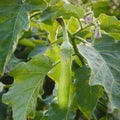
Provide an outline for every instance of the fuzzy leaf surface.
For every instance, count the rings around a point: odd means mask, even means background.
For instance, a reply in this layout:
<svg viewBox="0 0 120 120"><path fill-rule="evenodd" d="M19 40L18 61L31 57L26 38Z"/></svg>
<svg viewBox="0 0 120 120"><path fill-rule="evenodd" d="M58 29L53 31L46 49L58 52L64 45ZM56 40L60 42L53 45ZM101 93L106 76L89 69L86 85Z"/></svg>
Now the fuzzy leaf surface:
<svg viewBox="0 0 120 120"><path fill-rule="evenodd" d="M0 3L0 17L1 15L0 24L0 74L3 74L5 69L6 65L11 57L11 56L15 50L19 39L23 30L28 30L29 28L29 21L28 14L29 8L28 4L25 3L20 0L19 1L17 0L11 1L7 0L5 1L1 0Z"/></svg>
<svg viewBox="0 0 120 120"><path fill-rule="evenodd" d="M35 110L36 106L36 101L39 94L42 95L43 93L43 85L44 79L46 75L51 68L52 66L52 62L50 58L46 56L42 55L38 54L40 55L36 55L33 59L32 58L29 62L25 63L24 62L19 64L11 71L10 75L14 77L14 83L10 89L8 93L3 96L3 101L11 106L12 106L13 112L13 116L14 120L26 120L27 117L33 117L34 115Z"/></svg>
<svg viewBox="0 0 120 120"><path fill-rule="evenodd" d="M116 19L118 18L114 16L109 16L105 14L101 13L98 19L99 19L101 29L105 31L107 33L104 33L112 37L117 40L120 40L120 33L119 35L120 31L120 20Z"/></svg>
<svg viewBox="0 0 120 120"><path fill-rule="evenodd" d="M96 107L97 102L101 95L102 91L100 87L101 86L90 86L89 83L90 70L86 67L82 67L82 68L77 69L75 73L76 79L76 97L77 103L79 108L88 119L90 118L90 114L91 116L93 112L95 107Z"/></svg>
<svg viewBox="0 0 120 120"><path fill-rule="evenodd" d="M75 113L69 109L70 110L61 110L57 104L52 103L50 108L49 109L46 114L46 116L45 116L40 120L73 120L75 116Z"/></svg>
<svg viewBox="0 0 120 120"><path fill-rule="evenodd" d="M113 107L113 108L117 108L120 109L120 74L120 42L116 42L113 38L107 36L103 36L101 39L101 40L94 42L96 43L92 46L90 43L89 45L81 44L78 48L80 53L85 57L88 62L89 67L91 68L91 72L90 81L89 80L90 85L102 85L107 93L108 93L109 98L111 103Z"/></svg>

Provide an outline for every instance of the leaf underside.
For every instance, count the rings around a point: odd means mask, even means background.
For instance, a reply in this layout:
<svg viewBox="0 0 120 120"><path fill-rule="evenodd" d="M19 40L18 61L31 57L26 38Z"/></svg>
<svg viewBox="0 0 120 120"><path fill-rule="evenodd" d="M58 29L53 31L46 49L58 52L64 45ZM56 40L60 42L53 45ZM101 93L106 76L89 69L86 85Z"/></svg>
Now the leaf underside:
<svg viewBox="0 0 120 120"><path fill-rule="evenodd" d="M102 85L107 93L108 93L109 98L111 103L113 107L113 108L117 108L120 109L120 74L120 42L117 42L112 39L112 38L107 36L103 36L101 39L101 40L95 42L94 46L90 45L86 45L82 44L78 46L79 50L80 53L85 57L88 62L89 67L91 68L91 72L90 81L89 80L90 85Z"/></svg>

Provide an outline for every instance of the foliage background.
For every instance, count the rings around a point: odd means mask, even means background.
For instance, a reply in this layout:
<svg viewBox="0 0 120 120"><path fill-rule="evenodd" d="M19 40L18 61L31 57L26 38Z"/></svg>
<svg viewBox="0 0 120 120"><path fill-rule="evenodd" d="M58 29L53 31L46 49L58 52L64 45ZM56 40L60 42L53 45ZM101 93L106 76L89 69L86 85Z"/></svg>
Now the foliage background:
<svg viewBox="0 0 120 120"><path fill-rule="evenodd" d="M71 0L67 1L59 0L28 0L24 1L20 0L15 0L11 1L7 0L0 0L0 17L1 15L0 24L0 92L0 120L53 120L57 119L70 120L80 120L78 119L87 120L87 119L94 120L115 120L119 119L120 113L120 91L120 41L120 0ZM73 47L72 60L72 81L70 90L69 107L67 110L63 111L58 107L57 94L61 69L60 68L60 47L63 41L63 31L56 19L60 17L62 16L67 26L69 38Z"/></svg>

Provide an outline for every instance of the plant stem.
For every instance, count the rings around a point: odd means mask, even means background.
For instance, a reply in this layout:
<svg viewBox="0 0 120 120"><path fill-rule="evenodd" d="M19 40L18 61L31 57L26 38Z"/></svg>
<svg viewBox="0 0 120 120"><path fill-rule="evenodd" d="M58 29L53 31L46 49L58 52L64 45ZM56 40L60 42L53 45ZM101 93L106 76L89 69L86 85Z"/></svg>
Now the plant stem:
<svg viewBox="0 0 120 120"><path fill-rule="evenodd" d="M97 120L95 113L93 113L94 120Z"/></svg>
<svg viewBox="0 0 120 120"><path fill-rule="evenodd" d="M73 46L73 50L74 48L75 53L78 57L80 60L83 66L84 64L85 66L85 62L83 57L79 52L75 42L75 37L74 39L71 35L71 42Z"/></svg>
<svg viewBox="0 0 120 120"><path fill-rule="evenodd" d="M41 12L39 11L35 12L29 17L31 18L35 16L40 15Z"/></svg>
<svg viewBox="0 0 120 120"><path fill-rule="evenodd" d="M88 25L83 28L83 27L75 33L73 34L76 35L80 32L84 30L94 24L92 24L92 23Z"/></svg>
<svg viewBox="0 0 120 120"><path fill-rule="evenodd" d="M88 42L81 37L79 36L74 36L75 38L80 40L82 42L86 44L90 44Z"/></svg>
<svg viewBox="0 0 120 120"><path fill-rule="evenodd" d="M81 28L81 31L83 29L82 24L80 20L78 20L79 22L79 24Z"/></svg>

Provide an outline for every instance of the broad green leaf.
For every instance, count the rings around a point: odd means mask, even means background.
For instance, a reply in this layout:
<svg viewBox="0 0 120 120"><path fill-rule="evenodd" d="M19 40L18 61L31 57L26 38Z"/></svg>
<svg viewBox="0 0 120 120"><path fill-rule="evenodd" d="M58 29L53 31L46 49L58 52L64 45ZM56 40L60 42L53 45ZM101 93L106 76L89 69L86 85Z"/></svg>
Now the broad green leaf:
<svg viewBox="0 0 120 120"><path fill-rule="evenodd" d="M112 37L117 40L120 40L120 34L119 36L120 30L120 21L114 16L109 16L102 13L102 15L101 13L98 19L99 19L101 29L105 31L107 35L111 36Z"/></svg>
<svg viewBox="0 0 120 120"><path fill-rule="evenodd" d="M108 93L109 98L113 108L117 108L120 109L120 74L120 42L113 41L115 40L111 38L112 37L104 36L100 39L102 40L96 41L96 42L93 47L91 44L86 45L84 44L79 45L79 47L78 48L80 53L86 58L91 69L91 74L89 83L91 84L89 85L102 85L107 93Z"/></svg>
<svg viewBox="0 0 120 120"><path fill-rule="evenodd" d="M12 55L11 58L8 63L6 67L6 72L9 73L15 66L16 65L22 61L22 60L19 59L14 56L16 55Z"/></svg>
<svg viewBox="0 0 120 120"><path fill-rule="evenodd" d="M26 1L30 4L32 12L34 9L35 11L38 10L42 11L47 7L47 3L43 0L28 0Z"/></svg>
<svg viewBox="0 0 120 120"><path fill-rule="evenodd" d="M35 114L35 118L29 120L40 120L43 116L43 112L41 111L36 111Z"/></svg>
<svg viewBox="0 0 120 120"><path fill-rule="evenodd" d="M35 48L36 49L33 49L30 53L28 57L30 57L31 58L40 53L43 54L44 54L47 48L48 47L38 44L37 44Z"/></svg>
<svg viewBox="0 0 120 120"><path fill-rule="evenodd" d="M52 103L49 109L46 114L41 120L74 120L75 116L75 113L69 109L70 110L61 110L57 104Z"/></svg>
<svg viewBox="0 0 120 120"><path fill-rule="evenodd" d="M40 29L43 30L44 30L48 32L48 39L51 41L49 42L53 42L53 41L57 40L57 34L58 26L59 26L57 22L55 21L52 25L48 25L41 22L40 25Z"/></svg>
<svg viewBox="0 0 120 120"><path fill-rule="evenodd" d="M0 82L0 93L2 91L5 85L1 82ZM1 77L0 76L0 81L1 81Z"/></svg>
<svg viewBox="0 0 120 120"><path fill-rule="evenodd" d="M24 30L28 30L29 26L29 21L28 16L29 6L25 3L19 2L22 0L17 0L11 1L8 0L4 1L0 1L0 17L1 15L0 22L0 74L4 74L3 73L5 69L6 65L11 57L11 56L13 53L15 51L18 40L21 35L20 33Z"/></svg>
<svg viewBox="0 0 120 120"><path fill-rule="evenodd" d="M59 7L58 12L57 10L56 16L58 17L62 16L63 18L68 19L72 16L79 19L84 17L85 13L84 9L80 6L79 7L69 3L70 4L66 3L60 6Z"/></svg>
<svg viewBox="0 0 120 120"><path fill-rule="evenodd" d="M50 5L48 6L53 6L63 4L64 2L64 0L44 0Z"/></svg>
<svg viewBox="0 0 120 120"><path fill-rule="evenodd" d="M82 7L78 7L74 5L70 4L63 4L62 1L60 5L58 4L55 6L50 6L44 10L41 14L40 21L50 25L51 24L54 22L57 17L63 16L63 17L68 19L69 18L72 16L78 18L79 19L84 17L84 13L85 13L84 9Z"/></svg>
<svg viewBox="0 0 120 120"><path fill-rule="evenodd" d="M51 70L48 75L49 75L50 78L55 81L58 86L58 83L60 75L60 70L61 66L60 68L61 64L59 63L55 65Z"/></svg>
<svg viewBox="0 0 120 120"><path fill-rule="evenodd" d="M6 120L7 114L7 112L8 106L3 103L1 99L3 94L6 92L3 90L1 91L0 89L0 120ZM1 84L0 82L0 86L1 88Z"/></svg>
<svg viewBox="0 0 120 120"><path fill-rule="evenodd" d="M101 94L100 90L101 90L99 86L90 86L89 83L90 70L86 67L84 67L77 69L77 71L75 73L76 79L75 83L76 87L76 97L79 109L81 110L81 113L82 111L84 115L89 119L94 110L94 109L96 106L98 100L101 96Z"/></svg>
<svg viewBox="0 0 120 120"><path fill-rule="evenodd" d="M75 17L79 19L83 17L84 17L85 12L83 8L81 7L76 6L71 4L66 4L62 7L64 7L66 13L70 14L70 15Z"/></svg>
<svg viewBox="0 0 120 120"><path fill-rule="evenodd" d="M56 64L49 72L49 74L48 74L50 78L56 82L57 84L60 76L60 62L59 64L60 60L60 47L56 47L58 46L52 48L48 48L47 52L46 50L46 55L53 59Z"/></svg>
<svg viewBox="0 0 120 120"><path fill-rule="evenodd" d="M105 30L112 30L109 28L116 29L120 29L120 21L114 16L109 16L105 14L101 13L98 19L99 19L100 25L101 28Z"/></svg>
<svg viewBox="0 0 120 120"><path fill-rule="evenodd" d="M46 75L51 68L52 66L52 62L50 58L46 56L42 55L38 54L40 55L36 55L33 59L32 58L29 62L25 63L24 62L17 65L10 73L10 75L14 77L14 83L10 89L8 93L3 96L3 101L11 106L12 106L13 114L13 119L16 120L26 120L27 117L30 118L34 117L34 114L36 106L36 101L39 94L42 95L43 93L43 85L44 79Z"/></svg>
<svg viewBox="0 0 120 120"><path fill-rule="evenodd" d="M56 14L58 10L59 9L55 6L56 7L49 7L44 10L41 14L40 17L40 21L46 23L46 24L51 25L53 23L56 18Z"/></svg>
<svg viewBox="0 0 120 120"><path fill-rule="evenodd" d="M78 19L77 19L73 17L71 17L68 22L68 26L67 24L68 28L68 30L73 34L78 30L80 26L79 23Z"/></svg>
<svg viewBox="0 0 120 120"><path fill-rule="evenodd" d="M98 17L101 13L110 14L110 12L109 1L97 1L99 2L95 2L90 5L92 6L95 17Z"/></svg>
<svg viewBox="0 0 120 120"><path fill-rule="evenodd" d="M117 40L120 40L120 33L119 32L116 32L112 33L105 33L108 35L112 37Z"/></svg>
<svg viewBox="0 0 120 120"><path fill-rule="evenodd" d="M53 5L59 4L60 2L60 4L65 0L52 0L49 2Z"/></svg>
<svg viewBox="0 0 120 120"><path fill-rule="evenodd" d="M53 59L56 63L57 62L60 60L60 47L58 46L54 46L56 47L49 47L46 51L46 55Z"/></svg>

